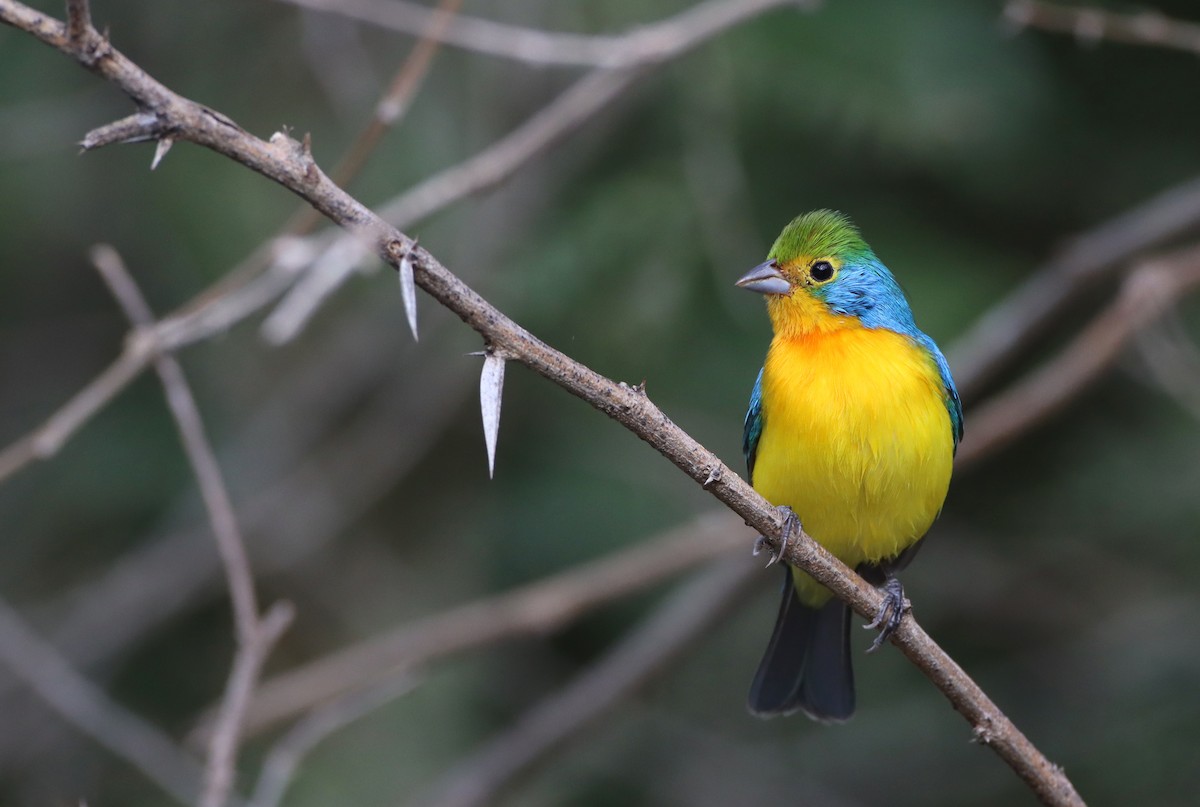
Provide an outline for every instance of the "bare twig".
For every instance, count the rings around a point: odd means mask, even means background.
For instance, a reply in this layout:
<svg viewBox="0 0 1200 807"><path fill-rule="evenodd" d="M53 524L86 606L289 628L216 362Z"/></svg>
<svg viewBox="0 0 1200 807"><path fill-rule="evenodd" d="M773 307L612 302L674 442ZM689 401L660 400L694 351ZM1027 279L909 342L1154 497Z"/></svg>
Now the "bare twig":
<svg viewBox="0 0 1200 807"><path fill-rule="evenodd" d="M0 600L0 660L48 705L63 718L120 758L125 760L180 803L192 804L199 790L202 772L200 766L183 752L165 733L111 700L105 692L78 673L53 647L38 636L5 601Z"/></svg>
<svg viewBox="0 0 1200 807"><path fill-rule="evenodd" d="M1003 11L1005 20L1018 28L1033 27L1054 32L1072 34L1082 42L1092 44L1103 41L1135 45L1159 47L1200 54L1200 25L1171 19L1156 11L1142 11L1124 14L1087 6L1068 6L1036 0L1009 0Z"/></svg>
<svg viewBox="0 0 1200 807"><path fill-rule="evenodd" d="M170 354L159 354L153 361L163 385L169 407L179 430L184 448L199 484L223 563L232 602L238 649L209 749L205 786L200 803L203 807L222 807L232 787L241 722L266 656L292 618L292 607L277 603L260 622L248 556L216 458L205 434L202 419L179 362ZM93 262L137 332L154 326L154 315L115 250L105 244L92 249Z"/></svg>
<svg viewBox="0 0 1200 807"><path fill-rule="evenodd" d="M436 36L448 45L537 65L591 66L606 69L623 69L671 58L694 43L771 9L789 5L810 10L818 4L815 0L707 0L670 19L642 26L622 35L604 36L550 32L470 17L456 17L449 25L436 29ZM436 13L423 6L404 0L282 0L292 5L339 14L376 25L416 35L423 35L432 28Z"/></svg>
<svg viewBox="0 0 1200 807"><path fill-rule="evenodd" d="M540 761L562 750L566 743L611 713L615 706L660 673L720 619L760 572L760 565L747 555L737 559L722 559L683 586L608 653L560 691L549 696L528 711L512 727L490 740L482 749L451 767L418 803L430 807L470 807L493 804L523 774Z"/></svg>
<svg viewBox="0 0 1200 807"><path fill-rule="evenodd" d="M728 554L747 544L735 518L724 512L709 514L668 532L654 542L639 545L504 594L469 603L411 623L262 682L244 724L248 734L260 731L344 692L360 688L393 674L407 674L446 656L518 636L548 634L599 605L647 587L711 559Z"/></svg>
<svg viewBox="0 0 1200 807"><path fill-rule="evenodd" d="M58 49L116 85L171 128L174 140L193 142L221 153L293 191L347 230L373 243L380 256L394 267L405 254L412 258L418 285L480 334L485 341L593 406L640 437L700 485L733 510L776 545L783 526L779 512L713 454L676 426L640 389L613 382L544 343L510 320L445 268L430 252L387 224L329 180L313 160L310 147L277 132L268 143L251 136L227 118L179 96L157 83L92 29L87 32L83 46L67 40L65 26L13 0L0 0L0 18ZM953 660L911 618L907 618L891 640L927 675L971 724L976 738L994 750L1046 804L1078 805L1083 803L1062 770L1051 764ZM792 535L783 557L788 563L804 570L863 615L875 615L883 596L805 534Z"/></svg>
<svg viewBox="0 0 1200 807"><path fill-rule="evenodd" d="M971 427L959 449L956 461L961 467L969 465L1055 413L1114 362L1122 349L1142 328L1160 316L1179 297L1200 285L1200 247L1192 247L1172 254L1146 261L1129 276L1115 302L1091 322L1061 354L1020 383L972 413Z"/></svg>

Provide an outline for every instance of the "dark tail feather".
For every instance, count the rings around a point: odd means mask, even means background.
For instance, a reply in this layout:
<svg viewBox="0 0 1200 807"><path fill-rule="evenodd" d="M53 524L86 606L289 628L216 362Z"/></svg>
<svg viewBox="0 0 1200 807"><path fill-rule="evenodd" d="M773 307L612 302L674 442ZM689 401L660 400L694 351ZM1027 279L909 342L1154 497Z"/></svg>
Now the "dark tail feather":
<svg viewBox="0 0 1200 807"><path fill-rule="evenodd" d="M849 643L850 610L841 600L832 599L819 608L809 608L800 602L793 584L790 569L785 568L786 576L780 609L771 639L754 679L749 696L749 710L762 717L801 711L822 722L840 722L851 718L855 708L855 695Z"/></svg>

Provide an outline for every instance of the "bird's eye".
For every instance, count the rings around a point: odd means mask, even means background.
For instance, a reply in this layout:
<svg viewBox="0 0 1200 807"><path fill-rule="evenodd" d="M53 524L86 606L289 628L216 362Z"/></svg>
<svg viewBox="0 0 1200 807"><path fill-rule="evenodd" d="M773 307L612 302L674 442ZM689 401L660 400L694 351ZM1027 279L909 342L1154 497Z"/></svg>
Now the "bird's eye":
<svg viewBox="0 0 1200 807"><path fill-rule="evenodd" d="M819 282L824 282L830 280L834 273L834 266L828 261L823 260L813 263L810 269L810 274L814 281Z"/></svg>

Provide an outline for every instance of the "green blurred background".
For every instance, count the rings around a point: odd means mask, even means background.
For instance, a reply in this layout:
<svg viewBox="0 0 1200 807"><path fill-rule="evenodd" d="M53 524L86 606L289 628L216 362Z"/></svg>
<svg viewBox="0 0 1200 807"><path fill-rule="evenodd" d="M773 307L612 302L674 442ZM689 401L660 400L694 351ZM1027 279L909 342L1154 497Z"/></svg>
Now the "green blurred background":
<svg viewBox="0 0 1200 807"><path fill-rule="evenodd" d="M1194 56L1006 29L998 2L831 0L814 13L776 10L655 71L604 113L497 189L458 204L409 230L450 268L535 334L611 378L639 382L676 422L738 469L744 402L770 335L760 301L731 286L793 215L818 206L848 211L908 290L919 324L945 347L1074 235L1200 173L1200 76ZM274 673L437 610L507 589L640 542L716 507L710 497L626 431L520 367L509 367L495 481L488 480L476 398L478 336L421 295L421 342L410 339L392 272L372 271L347 283L295 342L276 348L262 339L259 316L181 354L251 542L262 600L292 600L299 615L268 667ZM1094 804L1189 804L1200 790L1200 592L1200 432L1194 415L1150 382L1135 351L1067 411L955 480L943 517L904 580L923 624ZM26 35L0 27L0 441L6 445L32 429L119 354L127 325L86 258L91 244L108 241L121 252L158 313L174 309L224 274L288 219L298 202L262 178L200 148L179 144L152 174L150 145L117 147L79 156L76 143L88 129L133 111L119 92ZM50 461L28 468L0 488L0 593L120 701L181 739L221 691L233 648L230 615L206 520L156 378L143 376ZM860 712L850 724L827 729L799 717L762 723L745 713L744 694L775 615L776 575L764 571L757 589L664 676L519 785L508 803L539 805L1011 805L1034 799L898 652L858 658ZM316 159L331 166L361 127L413 39L270 2L100 2L92 13L120 49L173 89L222 111L262 138L284 125L312 134ZM332 737L307 760L285 804L401 805L604 652L675 584L608 605L553 636L512 642L433 666L415 690ZM446 47L402 126L388 136L351 192L371 206L488 145L567 87L580 70L537 68ZM42 707L0 670L0 804L158 804L167 796ZM463 12L555 30L614 32L688 8L682 1L467 2ZM1087 296L1022 366L1045 359L1117 286ZM248 780L271 739L251 740L243 760ZM1164 14L1196 15L1192 2L1155 3ZM1197 305L1183 305L1181 321L1197 335Z"/></svg>

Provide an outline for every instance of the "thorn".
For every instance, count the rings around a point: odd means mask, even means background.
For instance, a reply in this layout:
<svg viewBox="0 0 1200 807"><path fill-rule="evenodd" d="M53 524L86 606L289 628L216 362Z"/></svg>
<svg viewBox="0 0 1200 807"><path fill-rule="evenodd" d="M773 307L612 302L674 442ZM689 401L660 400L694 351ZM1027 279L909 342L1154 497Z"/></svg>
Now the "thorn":
<svg viewBox="0 0 1200 807"><path fill-rule="evenodd" d="M407 245L403 239L392 239L384 246L384 256L388 263L396 267L398 274L401 292L405 308L406 316L415 341L418 339L415 282L412 256L418 245L418 240L414 238Z"/></svg>
<svg viewBox="0 0 1200 807"><path fill-rule="evenodd" d="M299 144L298 154L298 158L301 164L304 168L304 176L305 182L311 185L317 185L321 178L321 174L312 153L312 140L311 133L306 132L302 140Z"/></svg>
<svg viewBox="0 0 1200 807"><path fill-rule="evenodd" d="M156 169L162 160L170 150L173 145L173 139L169 137L164 137L157 142L155 151L150 168L152 171Z"/></svg>
<svg viewBox="0 0 1200 807"><path fill-rule="evenodd" d="M418 340L417 315L417 306L413 265L411 258L412 250L408 249L399 261L398 272L401 293L408 323L415 341Z"/></svg>
<svg viewBox="0 0 1200 807"><path fill-rule="evenodd" d="M95 129L87 133L79 145L85 152L113 144L127 144L159 139L164 128L153 112L138 112Z"/></svg>
<svg viewBox="0 0 1200 807"><path fill-rule="evenodd" d="M489 352L485 357L480 382L480 400L485 441L488 456L489 478L494 478L495 453L500 419L502 393L505 365L505 359L493 352Z"/></svg>
<svg viewBox="0 0 1200 807"><path fill-rule="evenodd" d="M995 734L991 726L992 718L985 715L979 724L975 725L972 731L973 737L973 742L977 742L986 745L991 744L995 738Z"/></svg>
<svg viewBox="0 0 1200 807"><path fill-rule="evenodd" d="M67 7L67 19L68 41L74 48L82 48L87 33L91 26L90 10L87 0L68 0Z"/></svg>
<svg viewBox="0 0 1200 807"><path fill-rule="evenodd" d="M646 380L644 377L641 382L632 389L636 392L640 394L645 394L646 388Z"/></svg>
<svg viewBox="0 0 1200 807"><path fill-rule="evenodd" d="M702 483L702 487L706 489L715 482L720 480L722 476L722 467L719 465L715 465L710 470L706 480Z"/></svg>

